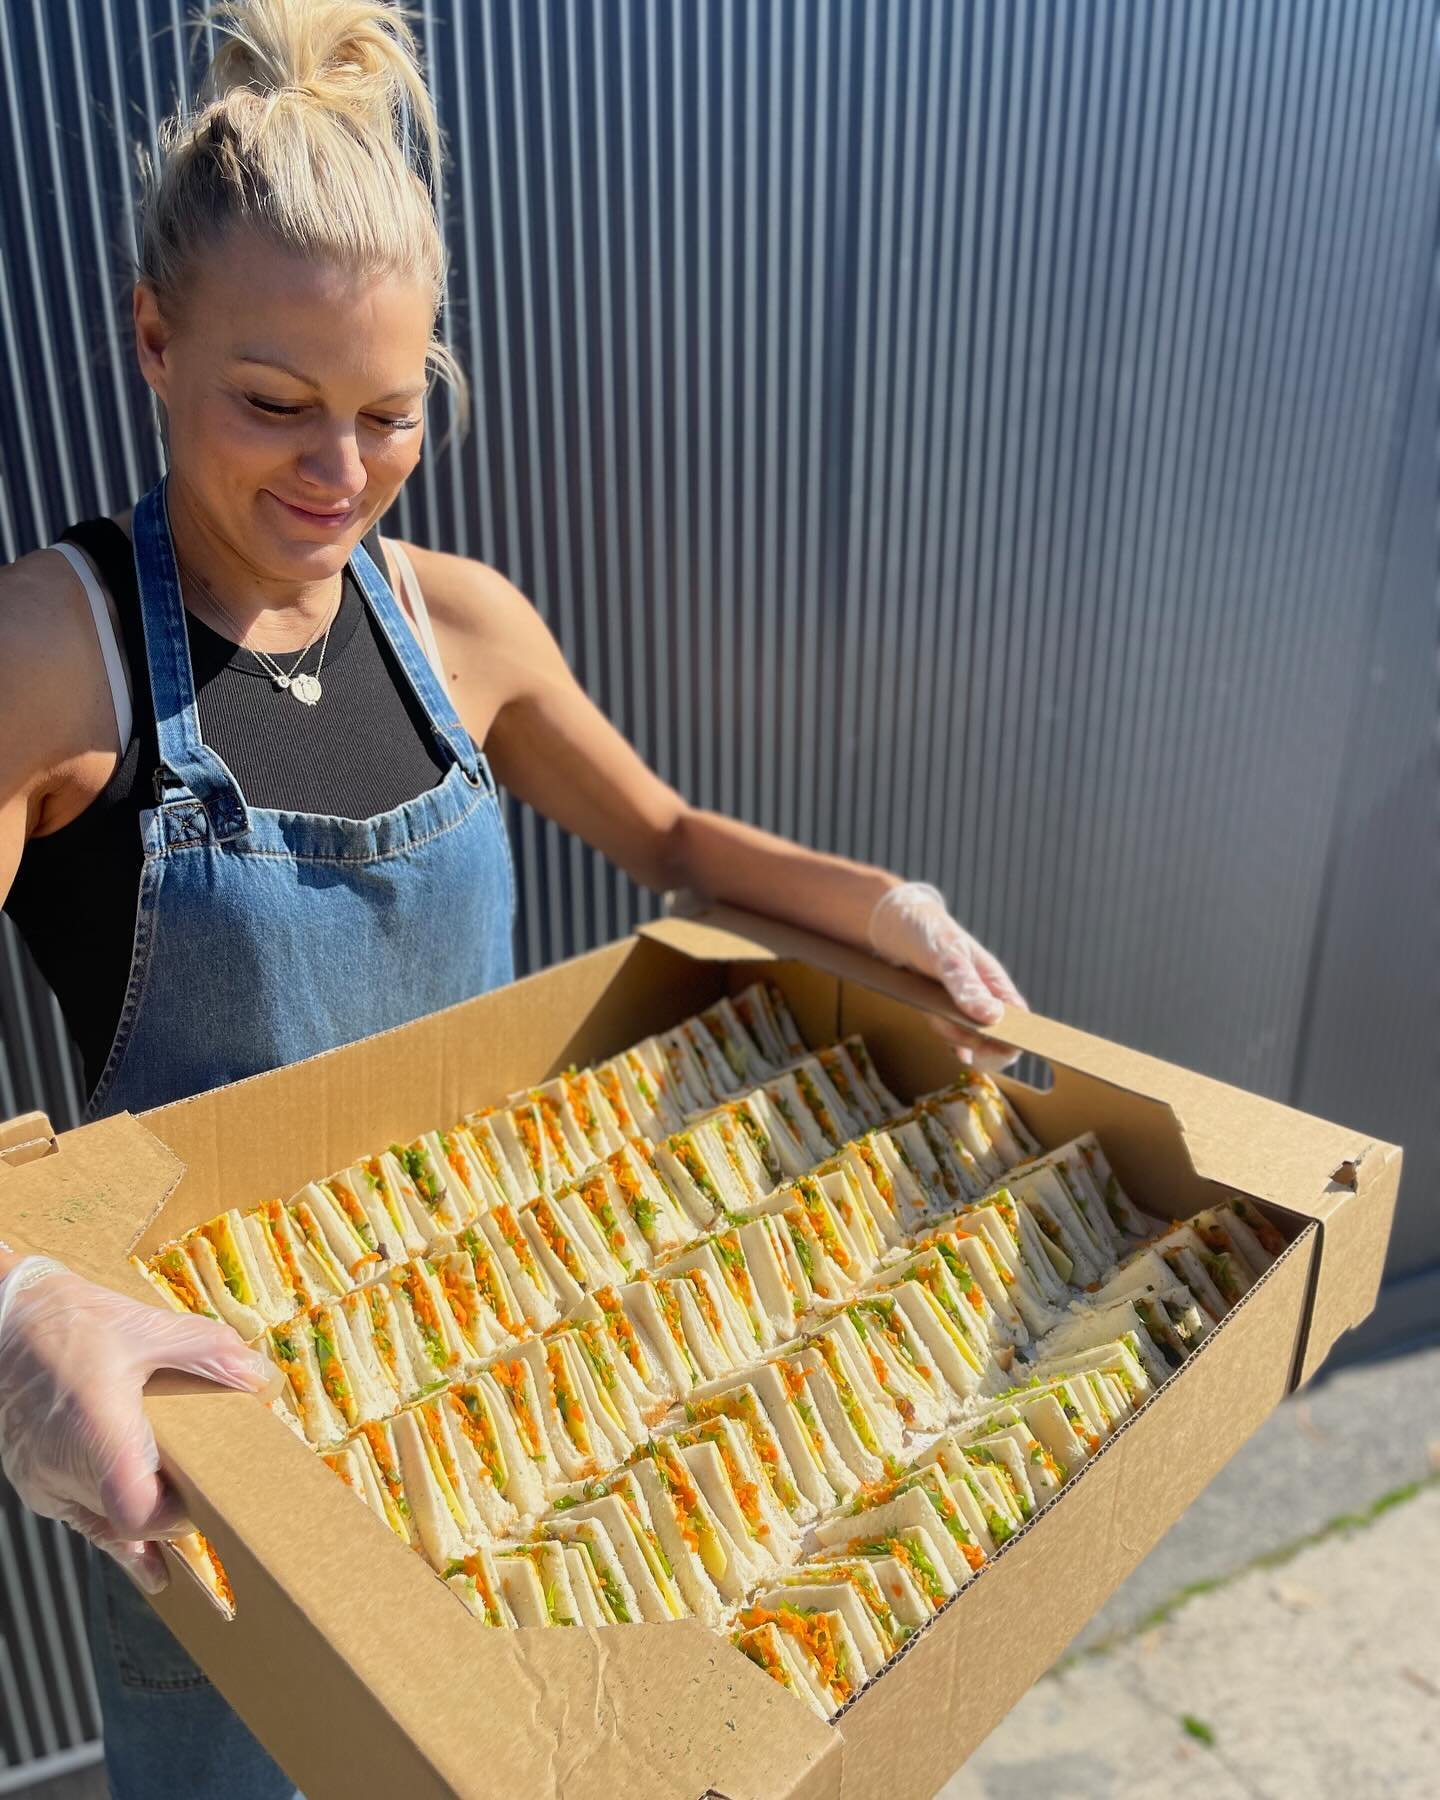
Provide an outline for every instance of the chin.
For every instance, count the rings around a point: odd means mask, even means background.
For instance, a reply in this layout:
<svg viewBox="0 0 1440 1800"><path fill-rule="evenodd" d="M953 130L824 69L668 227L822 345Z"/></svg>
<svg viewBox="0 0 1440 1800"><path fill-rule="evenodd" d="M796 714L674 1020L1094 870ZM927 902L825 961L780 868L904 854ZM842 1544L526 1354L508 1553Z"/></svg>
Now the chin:
<svg viewBox="0 0 1440 1800"><path fill-rule="evenodd" d="M310 521L289 512L263 489L256 497L255 514L263 529L263 535L279 552L281 560L312 576L331 573L342 567L373 521L374 511L363 503L335 524L329 526L322 520Z"/></svg>

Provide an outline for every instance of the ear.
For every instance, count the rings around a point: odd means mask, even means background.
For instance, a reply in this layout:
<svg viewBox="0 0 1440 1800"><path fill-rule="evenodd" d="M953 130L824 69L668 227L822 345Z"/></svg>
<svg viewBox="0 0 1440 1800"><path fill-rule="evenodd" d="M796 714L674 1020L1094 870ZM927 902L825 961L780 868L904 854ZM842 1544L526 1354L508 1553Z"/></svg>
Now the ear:
<svg viewBox="0 0 1440 1800"><path fill-rule="evenodd" d="M157 296L148 282L140 281L135 284L133 292L133 313L137 358L142 376L159 400L164 403L167 397L168 375L167 353L172 333L161 311Z"/></svg>

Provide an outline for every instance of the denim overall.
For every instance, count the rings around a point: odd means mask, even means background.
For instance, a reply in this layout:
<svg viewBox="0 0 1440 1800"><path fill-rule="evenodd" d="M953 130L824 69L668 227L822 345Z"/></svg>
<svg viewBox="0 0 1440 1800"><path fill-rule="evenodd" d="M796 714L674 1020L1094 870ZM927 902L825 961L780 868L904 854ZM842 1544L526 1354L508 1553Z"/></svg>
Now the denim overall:
<svg viewBox="0 0 1440 1800"><path fill-rule="evenodd" d="M142 814L144 857L131 974L114 1043L87 1116L139 1111L309 1056L479 994L512 979L513 876L500 802L485 758L470 739L372 558L357 544L351 561L364 595L435 733L448 768L436 788L366 821L250 808L228 766L202 741L181 593L162 480L134 509L132 534L160 757L155 806ZM117 1800L184 1793L188 1800L272 1800L294 1790L116 1566L97 1556L92 1559L91 1634L112 1790Z"/></svg>

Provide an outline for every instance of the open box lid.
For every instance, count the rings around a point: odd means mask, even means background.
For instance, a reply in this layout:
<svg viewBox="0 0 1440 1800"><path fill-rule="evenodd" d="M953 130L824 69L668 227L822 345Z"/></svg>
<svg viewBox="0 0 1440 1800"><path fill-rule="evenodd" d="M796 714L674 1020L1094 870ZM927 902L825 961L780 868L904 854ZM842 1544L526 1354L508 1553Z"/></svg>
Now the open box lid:
<svg viewBox="0 0 1440 1800"><path fill-rule="evenodd" d="M1031 1012L1010 1008L992 1029L964 1021L968 1029L1041 1057L1057 1072L1058 1102L1047 1110L1069 1118L1066 1135L1094 1127L1104 1137L1103 1106L1096 1084L1154 1100L1177 1124L1191 1175L1281 1206L1321 1226L1321 1241L1294 1380L1297 1386L1315 1372L1339 1336L1368 1316L1375 1306L1399 1181L1400 1148ZM795 960L823 969L845 983L949 1019L962 1017L937 982L824 936L736 908L715 905L694 917L670 916L642 925L639 933L698 960L740 961ZM845 1008L842 985L841 1027L864 1030L863 1012Z"/></svg>

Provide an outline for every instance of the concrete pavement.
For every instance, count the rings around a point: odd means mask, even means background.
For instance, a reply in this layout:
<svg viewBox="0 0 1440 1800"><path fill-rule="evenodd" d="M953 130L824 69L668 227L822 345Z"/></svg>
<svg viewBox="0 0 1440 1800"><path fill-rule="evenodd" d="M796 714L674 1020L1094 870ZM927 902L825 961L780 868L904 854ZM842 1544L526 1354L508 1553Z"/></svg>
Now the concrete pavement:
<svg viewBox="0 0 1440 1800"><path fill-rule="evenodd" d="M1440 1356L1440 1347L1401 1359L1346 1370L1281 1407L1123 1586L1053 1672L1041 1680L941 1792L941 1800L1086 1800L1165 1792L1167 1799L1406 1800L1440 1792Z"/></svg>

